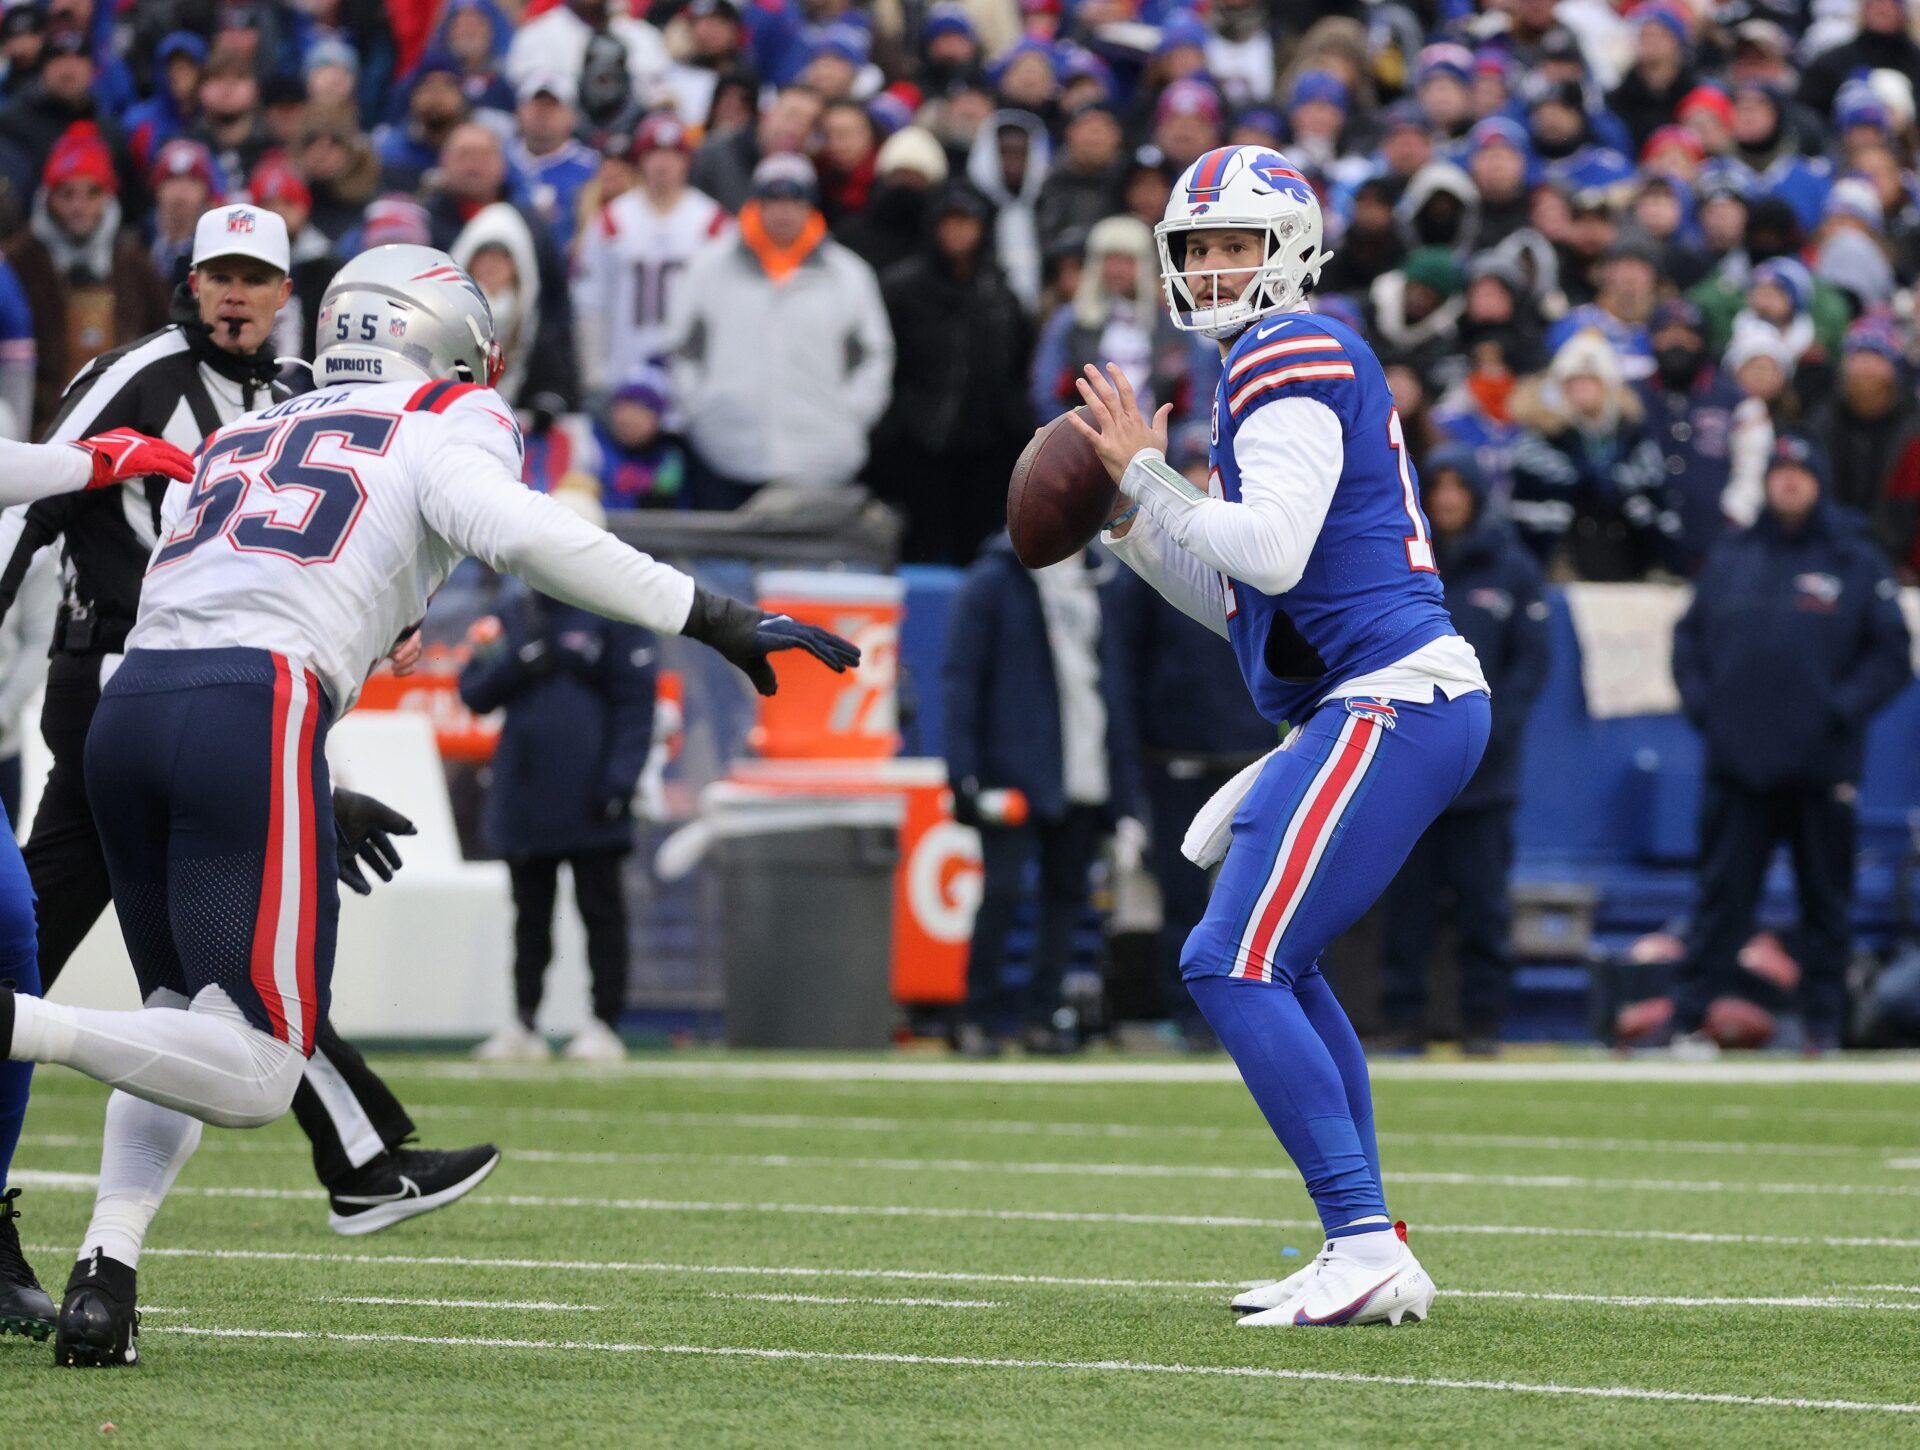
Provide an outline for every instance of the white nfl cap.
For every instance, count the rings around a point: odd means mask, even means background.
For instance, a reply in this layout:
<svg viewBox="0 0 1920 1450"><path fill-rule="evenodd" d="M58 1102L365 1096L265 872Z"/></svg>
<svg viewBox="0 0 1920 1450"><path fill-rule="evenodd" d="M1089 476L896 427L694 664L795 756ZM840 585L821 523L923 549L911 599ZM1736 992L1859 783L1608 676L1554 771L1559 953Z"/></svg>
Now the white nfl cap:
<svg viewBox="0 0 1920 1450"><path fill-rule="evenodd" d="M283 272L290 272L290 245L285 222L279 215L262 207L249 204L236 204L213 209L203 214L197 223L192 258L193 267L218 257L237 256L257 259Z"/></svg>

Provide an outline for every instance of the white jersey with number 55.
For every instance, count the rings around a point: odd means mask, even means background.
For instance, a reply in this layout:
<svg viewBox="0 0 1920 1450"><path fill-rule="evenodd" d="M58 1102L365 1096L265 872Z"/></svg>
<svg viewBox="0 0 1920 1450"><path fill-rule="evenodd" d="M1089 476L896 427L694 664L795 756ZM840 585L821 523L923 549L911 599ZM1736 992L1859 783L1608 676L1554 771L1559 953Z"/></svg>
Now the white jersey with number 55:
<svg viewBox="0 0 1920 1450"><path fill-rule="evenodd" d="M311 667L325 683L337 714L351 707L368 673L425 611L429 599L461 557L470 554L566 603L668 633L679 633L693 604L694 580L616 540L520 482L522 441L511 411L495 392L472 383L338 383L244 416L209 436L200 452L195 480L169 489L128 648L176 649L244 646L280 652Z"/></svg>

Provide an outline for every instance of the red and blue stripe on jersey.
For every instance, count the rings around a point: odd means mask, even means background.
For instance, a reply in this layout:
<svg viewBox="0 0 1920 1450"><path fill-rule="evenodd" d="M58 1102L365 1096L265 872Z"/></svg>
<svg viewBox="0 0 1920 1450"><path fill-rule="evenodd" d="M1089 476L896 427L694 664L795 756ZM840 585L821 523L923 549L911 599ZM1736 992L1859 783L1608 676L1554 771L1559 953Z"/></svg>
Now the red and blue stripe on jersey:
<svg viewBox="0 0 1920 1450"><path fill-rule="evenodd" d="M1229 581L1228 632L1258 709L1270 720L1301 723L1319 701L1345 681L1378 670L1453 630L1431 562L1431 537L1384 373L1367 342L1341 322L1301 311L1270 318L1242 333L1228 353L1216 394L1211 462L1220 496L1238 503L1243 493L1235 446L1239 431L1267 405L1281 398L1308 398L1329 409L1340 422L1344 443L1342 470L1331 504L1300 581L1282 596L1269 596L1240 581Z"/></svg>

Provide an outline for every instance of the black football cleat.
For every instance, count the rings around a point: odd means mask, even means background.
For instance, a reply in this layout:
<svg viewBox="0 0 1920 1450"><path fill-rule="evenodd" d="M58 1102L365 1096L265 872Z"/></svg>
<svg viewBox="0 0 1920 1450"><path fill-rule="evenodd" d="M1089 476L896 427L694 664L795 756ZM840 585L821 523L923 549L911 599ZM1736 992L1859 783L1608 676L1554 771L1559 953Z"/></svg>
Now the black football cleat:
<svg viewBox="0 0 1920 1450"><path fill-rule="evenodd" d="M75 1264L58 1317L55 1339L55 1364L60 1367L106 1368L138 1365L138 1317L136 1306L137 1271L95 1250Z"/></svg>
<svg viewBox="0 0 1920 1450"><path fill-rule="evenodd" d="M0 1335L17 1334L42 1342L53 1332L55 1325L55 1306L27 1261L21 1247L16 1222L20 1216L13 1206L21 1191L16 1188L0 1195Z"/></svg>
<svg viewBox="0 0 1920 1450"><path fill-rule="evenodd" d="M365 1236L457 1201L483 1182L500 1161L500 1151L490 1143L462 1150L442 1151L414 1149L403 1146L374 1159L330 1191L329 1227L340 1236Z"/></svg>

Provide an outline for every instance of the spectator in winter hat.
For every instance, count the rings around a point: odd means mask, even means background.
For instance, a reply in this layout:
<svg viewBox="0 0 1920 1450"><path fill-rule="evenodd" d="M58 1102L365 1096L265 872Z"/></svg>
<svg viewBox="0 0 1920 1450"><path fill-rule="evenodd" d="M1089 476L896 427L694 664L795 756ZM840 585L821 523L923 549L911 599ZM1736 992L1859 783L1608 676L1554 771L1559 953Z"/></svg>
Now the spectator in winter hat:
<svg viewBox="0 0 1920 1450"><path fill-rule="evenodd" d="M1508 117L1494 117L1477 123L1468 135L1466 165L1480 199L1479 245L1494 245L1531 223L1528 178L1531 162L1525 130Z"/></svg>
<svg viewBox="0 0 1920 1450"><path fill-rule="evenodd" d="M339 38L327 37L310 45L303 60L303 75L306 99L318 112L331 116L353 116L357 111L357 95L359 76L359 56L351 45Z"/></svg>
<svg viewBox="0 0 1920 1450"><path fill-rule="evenodd" d="M1058 39L1062 17L1062 0L1018 0L1023 32L1027 38L1051 45Z"/></svg>
<svg viewBox="0 0 1920 1450"><path fill-rule="evenodd" d="M373 247L387 245L414 245L427 246L432 244L431 225L425 209L409 195L390 194L377 198L367 205L362 224L344 237L338 246L342 255L351 256Z"/></svg>
<svg viewBox="0 0 1920 1450"><path fill-rule="evenodd" d="M1438 160L1427 163L1410 179L1395 208L1396 221L1409 248L1440 245L1462 258L1473 250L1479 227L1479 193L1466 173L1448 161Z"/></svg>
<svg viewBox="0 0 1920 1450"><path fill-rule="evenodd" d="M1832 122L1839 153L1845 159L1856 145L1885 141L1891 136L1893 129L1889 110L1870 82L1863 78L1848 81L1841 88L1834 103Z"/></svg>
<svg viewBox="0 0 1920 1450"><path fill-rule="evenodd" d="M1311 170L1324 170L1341 155L1349 99L1347 87L1329 72L1307 71L1297 75L1287 102L1287 154L1296 165Z"/></svg>
<svg viewBox="0 0 1920 1450"><path fill-rule="evenodd" d="M461 86L472 109L490 109L509 115L515 107L516 91L504 75L504 62L513 31L504 14L489 0L449 0L425 49L451 55L459 64ZM311 68L314 51L310 49L308 63Z"/></svg>
<svg viewBox="0 0 1920 1450"><path fill-rule="evenodd" d="M1870 230L1842 216L1829 223L1835 230L1824 229L1813 270L1817 281L1831 286L1846 296L1855 315L1890 305L1897 284L1885 242L1876 230Z"/></svg>
<svg viewBox="0 0 1920 1450"><path fill-rule="evenodd" d="M716 200L730 211L737 212L750 197L752 172L760 160L769 155L806 150L818 125L824 104L818 93L798 85L783 88L759 114L751 128L709 136L695 153L691 177L693 186Z"/></svg>
<svg viewBox="0 0 1920 1450"><path fill-rule="evenodd" d="M1368 292L1368 310L1371 327L1383 359L1410 366L1424 378L1436 378L1442 387L1453 379L1445 373L1459 372L1458 345L1459 320L1464 310L1462 269L1459 262L1444 247L1430 246L1411 251L1398 269L1379 276Z"/></svg>
<svg viewBox="0 0 1920 1450"><path fill-rule="evenodd" d="M663 84L673 98L674 109L688 124L698 124L709 116L720 78L741 71L747 32L737 0L695 0L684 9L686 54L669 65Z"/></svg>
<svg viewBox="0 0 1920 1450"><path fill-rule="evenodd" d="M871 42L870 35L864 28L847 20L827 27L812 44L799 78L800 83L810 87L828 101L864 94L872 88L860 86L862 72L867 68Z"/></svg>
<svg viewBox="0 0 1920 1450"><path fill-rule="evenodd" d="M1665 458L1667 472L1674 482L1681 525L1678 561L1682 573L1692 574L1725 527L1720 503L1729 478L1729 440L1733 411L1744 395L1707 354L1699 309L1684 299L1672 297L1656 308L1649 327L1657 368L1637 389L1647 415L1648 425Z"/></svg>
<svg viewBox="0 0 1920 1450"><path fill-rule="evenodd" d="M0 64L4 64L4 74L0 76L0 98L10 99L21 91L37 72L45 39L45 18L36 4L15 4L0 12Z"/></svg>
<svg viewBox="0 0 1920 1450"><path fill-rule="evenodd" d="M0 166L20 197L30 196L57 143L76 122L91 123L112 149L119 146L119 131L94 94L96 73L87 36L68 25L48 28L37 75L14 93L0 112L0 134L12 141Z"/></svg>
<svg viewBox="0 0 1920 1450"><path fill-rule="evenodd" d="M1270 20L1268 0L1215 0L1206 13L1212 32L1206 43L1207 70L1221 86L1226 99L1235 109L1270 105L1275 95L1277 71L1276 41Z"/></svg>
<svg viewBox="0 0 1920 1450"><path fill-rule="evenodd" d="M1331 260L1324 266L1315 294L1338 294L1354 298L1365 298L1378 278L1398 267L1407 254L1406 233L1397 223L1393 204L1394 188L1386 178L1372 177L1361 183L1351 199L1347 225Z"/></svg>
<svg viewBox="0 0 1920 1450"><path fill-rule="evenodd" d="M1178 176L1172 165L1152 146L1139 148L1129 163L1121 182L1122 210L1152 228L1162 220Z"/></svg>
<svg viewBox="0 0 1920 1450"><path fill-rule="evenodd" d="M1767 460L1778 433L1795 425L1801 414L1800 400L1793 387L1795 358L1790 345L1777 327L1748 314L1737 325L1723 357L1723 370L1732 378L1742 397L1733 410L1729 441L1729 480L1721 501L1722 511L1732 522L1743 527L1752 523L1761 509Z"/></svg>
<svg viewBox="0 0 1920 1450"><path fill-rule="evenodd" d="M155 51L153 94L133 106L122 119L130 156L136 168L144 172L161 146L197 124L199 83L207 52L206 40L192 31L179 30L164 35ZM32 6L17 6L6 15L34 14Z"/></svg>
<svg viewBox="0 0 1920 1450"><path fill-rule="evenodd" d="M1855 74L1881 69L1895 70L1916 88L1920 90L1920 48L1908 33L1908 16L1901 0L1861 0L1855 37L1815 57L1802 71L1798 92L1800 100L1818 113L1827 114L1841 85Z"/></svg>
<svg viewBox="0 0 1920 1450"><path fill-rule="evenodd" d="M1218 95L1211 85L1199 78L1185 78L1171 83L1162 94L1154 110L1152 140L1171 166L1181 172L1201 155L1220 144L1223 136L1223 109Z"/></svg>
<svg viewBox="0 0 1920 1450"><path fill-rule="evenodd" d="M1050 247L1063 232L1076 229L1084 231L1120 209L1120 182L1127 163L1123 152L1124 134L1119 117L1109 106L1098 104L1085 106L1070 116L1063 131L1062 146L1036 200L1036 223L1043 248Z"/></svg>
<svg viewBox="0 0 1920 1450"><path fill-rule="evenodd" d="M1680 290L1688 289L1706 277L1714 262L1696 239L1691 212L1692 194L1681 181L1658 172L1647 174L1629 202L1625 234L1652 247L1662 279Z"/></svg>
<svg viewBox="0 0 1920 1450"><path fill-rule="evenodd" d="M168 287L137 237L123 230L118 178L106 143L90 122L77 123L54 147L45 165L31 223L34 236L46 247L65 292L59 300L46 299L65 310L68 370L75 374L100 354L167 325Z"/></svg>
<svg viewBox="0 0 1920 1450"><path fill-rule="evenodd" d="M1476 55L1471 81L1472 112L1477 121L1508 114L1514 101L1517 68L1506 53L1486 47Z"/></svg>
<svg viewBox="0 0 1920 1450"><path fill-rule="evenodd" d="M1722 156L1730 152L1733 146L1733 108L1731 100L1724 90L1712 84L1701 84L1682 97L1673 114L1674 122L1694 132L1708 156Z"/></svg>
<svg viewBox="0 0 1920 1450"><path fill-rule="evenodd" d="M1148 85L1157 79L1162 84L1207 70L1207 47L1211 36L1205 22L1190 11L1175 9L1163 20L1148 71Z"/></svg>
<svg viewBox="0 0 1920 1450"><path fill-rule="evenodd" d="M1545 346L1554 354L1576 334L1589 329L1605 337L1622 375L1629 383L1641 380L1653 372L1654 360L1646 325L1658 300L1662 280L1657 252L1643 239L1619 239L1608 249L1599 269L1599 290L1593 303L1576 308L1548 329Z"/></svg>
<svg viewBox="0 0 1920 1450"><path fill-rule="evenodd" d="M1077 43L1066 41L1057 46L1061 84L1059 108L1063 115L1072 115L1085 104L1114 104L1118 92L1113 69L1098 55Z"/></svg>
<svg viewBox="0 0 1920 1450"><path fill-rule="evenodd" d="M1466 47L1451 42L1428 45L1419 55L1414 93L1437 133L1444 138L1456 140L1465 135L1476 120L1470 87L1473 55Z"/></svg>
<svg viewBox="0 0 1920 1450"><path fill-rule="evenodd" d="M1658 127L1648 136L1640 152L1641 169L1674 178L1690 188L1699 177L1706 158L1705 149L1697 135L1686 127L1671 124Z"/></svg>
<svg viewBox="0 0 1920 1450"><path fill-rule="evenodd" d="M198 220L211 206L224 203L223 185L216 180L212 156L201 143L178 137L162 146L156 155L147 181L154 200L150 254L157 272L173 286L186 280Z"/></svg>
<svg viewBox="0 0 1920 1450"><path fill-rule="evenodd" d="M598 456L594 467L603 503L607 508L655 508L676 506L684 481L686 465L684 450L662 431L671 407L671 383L666 373L658 368L645 368L627 376L593 417L592 434Z"/></svg>
<svg viewBox="0 0 1920 1450"><path fill-rule="evenodd" d="M966 7L958 0L939 0L929 11L922 30L920 74L929 92L940 92L953 80L976 69L983 59L980 38Z"/></svg>
<svg viewBox="0 0 1920 1450"><path fill-rule="evenodd" d="M1634 12L1635 61L1621 81L1606 97L1606 108L1624 122L1636 151L1643 147L1655 130L1671 121L1678 103L1698 83L1690 59L1689 13L1678 4L1658 3L1643 5Z"/></svg>
<svg viewBox="0 0 1920 1450"><path fill-rule="evenodd" d="M374 134L374 147L381 166L381 185L388 190L413 191L436 162L448 137L466 118L470 109L462 88L459 64L449 54L429 52L417 65L411 79L404 120L380 127Z"/></svg>
<svg viewBox="0 0 1920 1450"><path fill-rule="evenodd" d="M1302 36L1276 89L1277 94L1290 97L1295 80L1306 71L1326 72L1348 89L1350 114L1371 115L1382 102L1373 74L1373 62L1368 32L1362 23L1341 14L1315 21Z"/></svg>
<svg viewBox="0 0 1920 1450"><path fill-rule="evenodd" d="M1035 40L1023 40L995 61L990 72L1003 108L1026 110L1042 116L1048 114L1057 97L1058 79L1051 47Z"/></svg>
<svg viewBox="0 0 1920 1450"><path fill-rule="evenodd" d="M1028 440L1034 423L1022 384L1031 335L1027 316L991 259L992 207L985 195L966 179L950 179L929 198L929 228L918 255L890 269L881 284L896 349L892 400L874 434L874 479L908 519L903 555L908 561L951 563L970 561L983 541L1005 526L1004 496L982 483L1004 477Z"/></svg>
<svg viewBox="0 0 1920 1450"><path fill-rule="evenodd" d="M302 128L293 156L313 195L313 223L335 243L362 224L364 210L379 190L379 163L368 137L335 121L314 120ZM353 251L343 249L343 255L353 255Z"/></svg>
<svg viewBox="0 0 1920 1450"><path fill-rule="evenodd" d="M1514 448L1511 517L1525 540L1549 571L1584 579L1615 581L1638 579L1676 557L1681 521L1662 452L1647 428L1641 399L1622 377L1618 357L1602 333L1591 329L1576 333L1556 351L1546 379L1530 381L1515 390L1512 416L1526 428Z"/></svg>
<svg viewBox="0 0 1920 1450"><path fill-rule="evenodd" d="M911 125L889 137L876 156L874 186L868 207L847 220L837 234L839 240L880 274L917 253L925 240L925 202L930 191L948 178L949 166L945 151L931 132Z"/></svg>
<svg viewBox="0 0 1920 1450"><path fill-rule="evenodd" d="M1497 362L1507 379L1539 370L1548 361L1541 327L1525 276L1513 258L1496 252L1480 252L1465 267L1465 305L1460 328L1461 347L1474 371L1485 372L1489 362ZM1483 357L1481 349L1494 345Z"/></svg>
<svg viewBox="0 0 1920 1450"><path fill-rule="evenodd" d="M1874 314L1850 325L1843 343L1839 381L1831 396L1807 415L1805 431L1824 446L1832 466L1832 498L1858 513L1895 568L1908 569L1920 514L1920 414L1920 399L1907 383L1908 371L1900 334L1889 314Z"/></svg>
<svg viewBox="0 0 1920 1450"><path fill-rule="evenodd" d="M1435 158L1433 134L1427 115L1417 102L1404 100L1393 103L1381 113L1380 172L1394 188L1396 202L1405 186L1417 172Z"/></svg>
<svg viewBox="0 0 1920 1450"><path fill-rule="evenodd" d="M1037 115L1017 110L996 111L977 136L968 158L966 174L997 208L993 226L993 252L1008 282L1025 307L1034 307L1040 287L1041 249L1037 223L1037 201L1051 167L1050 146L1046 128Z"/></svg>
<svg viewBox="0 0 1920 1450"><path fill-rule="evenodd" d="M522 81L515 117L519 134L508 149L509 165L530 208L545 226L552 241L563 252L571 248L581 193L598 171L598 158L575 134L579 118L576 106L577 91L573 79L567 76L531 76Z"/></svg>
<svg viewBox="0 0 1920 1450"><path fill-rule="evenodd" d="M312 193L303 178L284 158L276 154L263 161L248 181L248 193L253 203L281 217L288 230L293 293L276 318L273 337L276 356L312 359L316 346L316 327L321 298L341 263L328 238L312 222Z"/></svg>

